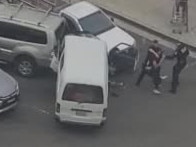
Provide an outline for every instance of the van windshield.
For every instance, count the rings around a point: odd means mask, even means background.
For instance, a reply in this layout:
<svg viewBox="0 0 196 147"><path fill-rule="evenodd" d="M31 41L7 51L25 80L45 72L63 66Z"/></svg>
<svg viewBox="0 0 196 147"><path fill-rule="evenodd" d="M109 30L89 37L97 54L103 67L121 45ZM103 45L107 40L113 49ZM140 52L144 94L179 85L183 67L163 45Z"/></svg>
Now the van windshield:
<svg viewBox="0 0 196 147"><path fill-rule="evenodd" d="M64 100L76 102L81 103L88 103L99 104L103 104L103 92L101 87L99 86L90 85L78 84L67 84L67 85L64 91L62 99Z"/></svg>

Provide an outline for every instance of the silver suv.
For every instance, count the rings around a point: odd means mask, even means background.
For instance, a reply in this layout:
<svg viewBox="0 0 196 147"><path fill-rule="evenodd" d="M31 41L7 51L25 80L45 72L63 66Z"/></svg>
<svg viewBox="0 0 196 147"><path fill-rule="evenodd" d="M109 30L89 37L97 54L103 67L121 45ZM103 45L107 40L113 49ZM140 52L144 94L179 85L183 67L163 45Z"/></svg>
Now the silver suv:
<svg viewBox="0 0 196 147"><path fill-rule="evenodd" d="M64 48L64 37L67 32L65 20L59 16L52 13L42 11L37 9L31 8L22 5L12 5L0 4L0 62L9 62L13 63L16 70L21 76L29 77L33 76L36 70L39 66L49 67L51 59L51 52L58 49Z"/></svg>

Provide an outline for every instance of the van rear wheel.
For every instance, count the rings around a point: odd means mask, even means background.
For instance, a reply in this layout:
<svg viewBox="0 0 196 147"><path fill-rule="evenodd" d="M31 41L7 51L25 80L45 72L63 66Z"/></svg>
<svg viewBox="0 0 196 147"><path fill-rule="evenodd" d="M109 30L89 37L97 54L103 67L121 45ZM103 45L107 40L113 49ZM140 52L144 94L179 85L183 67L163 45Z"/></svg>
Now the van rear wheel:
<svg viewBox="0 0 196 147"><path fill-rule="evenodd" d="M99 128L101 128L105 126L106 121L102 121L99 126Z"/></svg>
<svg viewBox="0 0 196 147"><path fill-rule="evenodd" d="M32 57L23 56L21 57L19 57L16 59L15 68L18 74L19 73L21 76L26 77L31 77L35 74L36 68L36 64L34 60L35 59L30 58Z"/></svg>

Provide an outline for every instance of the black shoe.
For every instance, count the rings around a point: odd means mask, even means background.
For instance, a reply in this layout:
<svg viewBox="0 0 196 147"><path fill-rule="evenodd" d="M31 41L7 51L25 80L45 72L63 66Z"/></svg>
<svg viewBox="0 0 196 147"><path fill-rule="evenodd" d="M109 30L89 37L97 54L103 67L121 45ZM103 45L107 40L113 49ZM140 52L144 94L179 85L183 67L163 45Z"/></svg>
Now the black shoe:
<svg viewBox="0 0 196 147"><path fill-rule="evenodd" d="M171 89L172 90L169 90L170 93L175 94L176 94L176 91Z"/></svg>

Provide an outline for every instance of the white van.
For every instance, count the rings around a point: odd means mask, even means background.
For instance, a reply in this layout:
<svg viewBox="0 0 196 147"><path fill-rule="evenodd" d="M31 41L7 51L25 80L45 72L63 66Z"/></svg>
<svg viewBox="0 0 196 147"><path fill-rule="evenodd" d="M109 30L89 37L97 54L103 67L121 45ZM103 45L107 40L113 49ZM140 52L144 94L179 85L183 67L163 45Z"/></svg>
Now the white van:
<svg viewBox="0 0 196 147"><path fill-rule="evenodd" d="M107 48L105 43L95 38L84 37L71 35L65 36L65 47L61 55L59 64L58 69L57 81L56 102L55 114L57 119L61 122L67 122L85 124L98 125L102 125L106 119L106 114L108 103L108 65Z"/></svg>

